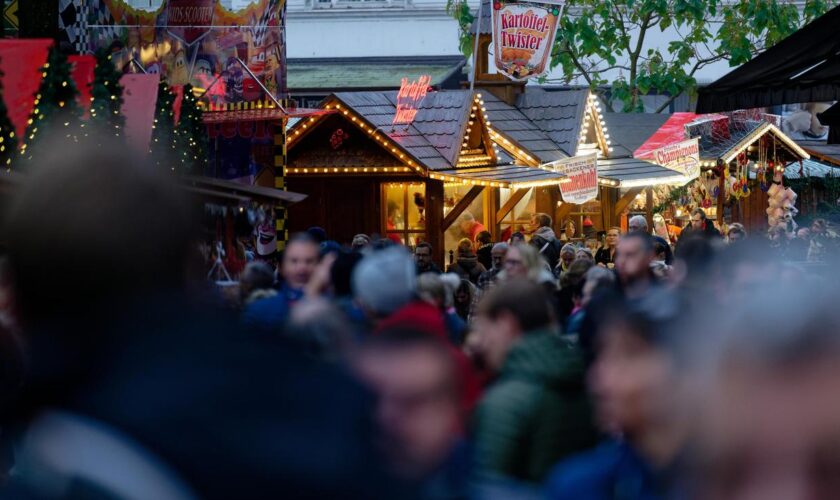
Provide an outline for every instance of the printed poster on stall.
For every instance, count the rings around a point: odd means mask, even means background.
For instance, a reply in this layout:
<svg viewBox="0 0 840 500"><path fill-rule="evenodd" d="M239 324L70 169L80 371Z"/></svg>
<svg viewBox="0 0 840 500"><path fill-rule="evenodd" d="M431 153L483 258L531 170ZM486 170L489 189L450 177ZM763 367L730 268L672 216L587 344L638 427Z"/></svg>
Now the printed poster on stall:
<svg viewBox="0 0 840 500"><path fill-rule="evenodd" d="M597 198L598 190L597 154L593 154L561 160L553 164L555 171L564 173L567 179L559 184L564 203L582 204Z"/></svg>
<svg viewBox="0 0 840 500"><path fill-rule="evenodd" d="M678 172L692 179L696 178L700 172L699 141L698 137L691 139L668 145L655 150L650 153L654 161L662 166Z"/></svg>
<svg viewBox="0 0 840 500"><path fill-rule="evenodd" d="M511 0L494 0L492 17L495 66L502 73L516 81L521 81L540 76L546 72L559 21L563 0L526 1Z"/></svg>

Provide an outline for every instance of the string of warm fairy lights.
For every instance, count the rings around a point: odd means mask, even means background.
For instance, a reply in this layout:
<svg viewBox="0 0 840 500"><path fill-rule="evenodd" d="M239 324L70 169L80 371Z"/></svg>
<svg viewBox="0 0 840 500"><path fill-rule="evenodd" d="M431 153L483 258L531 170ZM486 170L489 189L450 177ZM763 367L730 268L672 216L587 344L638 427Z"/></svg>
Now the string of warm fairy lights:
<svg viewBox="0 0 840 500"><path fill-rule="evenodd" d="M296 168L287 168L287 173L292 174L324 174L335 173L358 174L391 173L409 173L413 170L408 167L305 167L307 168L298 167Z"/></svg>
<svg viewBox="0 0 840 500"><path fill-rule="evenodd" d="M593 127L596 135L596 139L600 144L601 153L608 157L613 150L606 122L603 117L602 110L597 96L590 92L587 98L586 110L583 114L583 121L576 150L576 155L579 154L582 148L589 136L590 125L597 120L598 126Z"/></svg>
<svg viewBox="0 0 840 500"><path fill-rule="evenodd" d="M339 103L325 105L326 110L334 109L348 118L351 123L370 136L374 141L379 143L394 156L405 163L410 167L405 170L409 172L413 170L421 174L425 174L424 169L409 155L404 151L402 147L381 131L348 108ZM302 137L309 128L315 125L316 117L311 117L306 120L299 122L291 129L287 135L287 148L289 148L298 140ZM287 169L287 173L298 173L293 171L296 169ZM354 172L350 169L344 173L359 173ZM323 116L317 118L323 118Z"/></svg>
<svg viewBox="0 0 840 500"><path fill-rule="evenodd" d="M399 145L348 107L336 102L323 106L328 110L333 109L346 117L353 124L410 167L292 167L287 169L287 173L307 175L344 174L359 174L364 175L385 173L400 174L418 173L431 179L443 181L446 185L459 186L475 186L516 189L536 187L555 186L569 180L554 178L531 181L516 182L497 180L473 179L462 176L428 172L403 151ZM477 121L484 122L493 144L494 151L498 154L501 148L530 167L538 168L554 174L553 170L541 167L540 162L514 142L492 128L485 104L480 93L475 93L463 138L457 168L477 168L492 161L492 156L488 154L475 154L484 150L470 147L470 135ZM599 105L593 95L590 94L585 114L585 128L594 118L599 120L598 134L603 140L603 146L608 152L612 149L605 128L605 123L601 117ZM300 140L322 117L310 117L295 124L289 132L287 140L287 148ZM601 178L598 183L603 186L616 187L623 185L620 181Z"/></svg>
<svg viewBox="0 0 840 500"><path fill-rule="evenodd" d="M500 152L496 143L492 141L493 152L496 155L484 154L484 150L480 149L469 149L469 142L472 129L478 119L480 114L486 128L489 130L490 123L485 104L480 93L476 93L473 97L469 118L465 131L462 146L456 166L460 168L466 168L473 167L485 164L494 164Z"/></svg>

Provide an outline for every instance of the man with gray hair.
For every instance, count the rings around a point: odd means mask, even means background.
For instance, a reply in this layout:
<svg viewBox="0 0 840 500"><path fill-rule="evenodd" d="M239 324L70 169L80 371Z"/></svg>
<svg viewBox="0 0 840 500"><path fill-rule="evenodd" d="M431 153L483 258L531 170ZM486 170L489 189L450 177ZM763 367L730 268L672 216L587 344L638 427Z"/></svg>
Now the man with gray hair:
<svg viewBox="0 0 840 500"><path fill-rule="evenodd" d="M503 267L503 263L509 247L507 243L501 242L495 244L491 251L491 257L492 267L480 275L477 282L477 286L482 293L492 288L496 284L499 274Z"/></svg>
<svg viewBox="0 0 840 500"><path fill-rule="evenodd" d="M636 215L631 217L628 221L628 232L649 232L649 227L647 221L645 217L641 215Z"/></svg>
<svg viewBox="0 0 840 500"><path fill-rule="evenodd" d="M648 234L651 234L647 220L643 215L634 215L628 221L628 233L640 232ZM656 235L652 235L653 240L655 245L659 244L663 247L665 256L664 263L669 266L673 264L673 252L669 243L662 237Z"/></svg>
<svg viewBox="0 0 840 500"><path fill-rule="evenodd" d="M373 253L363 259L357 266L352 275L352 286L354 297L370 318L374 320L384 318L410 302L415 296L417 281L415 265L411 257L403 247L391 247Z"/></svg>

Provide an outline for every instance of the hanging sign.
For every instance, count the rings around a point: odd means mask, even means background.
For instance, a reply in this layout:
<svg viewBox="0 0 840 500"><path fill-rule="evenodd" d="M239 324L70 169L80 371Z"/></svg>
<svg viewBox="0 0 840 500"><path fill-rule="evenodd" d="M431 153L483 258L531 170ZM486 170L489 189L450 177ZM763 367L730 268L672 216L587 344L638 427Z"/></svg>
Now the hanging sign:
<svg viewBox="0 0 840 500"><path fill-rule="evenodd" d="M698 137L692 139L683 141L665 146L655 150L650 153L654 161L662 166L678 172L686 176L690 179L696 178L700 172L699 141Z"/></svg>
<svg viewBox="0 0 840 500"><path fill-rule="evenodd" d="M553 168L558 172L564 173L567 179L560 183L560 189L564 203L582 204L597 198L598 188L597 153L587 155L565 159L554 163Z"/></svg>
<svg viewBox="0 0 840 500"><path fill-rule="evenodd" d="M209 33L212 26L216 0L169 0L167 8L167 31L174 37L182 41L187 45L191 45L198 41Z"/></svg>
<svg viewBox="0 0 840 500"><path fill-rule="evenodd" d="M406 78L402 78L401 85L397 97L397 106L392 125L409 125L414 121L420 105L428 92L431 81L431 77L427 75L423 75L414 81L410 81Z"/></svg>
<svg viewBox="0 0 840 500"><path fill-rule="evenodd" d="M522 81L545 74L559 23L559 16L564 0L525 1L511 0L494 0L492 18L495 65L500 72L517 81Z"/></svg>

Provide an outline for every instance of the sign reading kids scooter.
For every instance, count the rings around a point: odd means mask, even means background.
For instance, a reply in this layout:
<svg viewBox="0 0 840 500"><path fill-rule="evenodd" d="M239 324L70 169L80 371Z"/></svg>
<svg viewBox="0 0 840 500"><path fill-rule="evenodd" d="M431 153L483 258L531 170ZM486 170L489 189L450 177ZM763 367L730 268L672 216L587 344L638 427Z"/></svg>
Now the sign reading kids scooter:
<svg viewBox="0 0 840 500"><path fill-rule="evenodd" d="M516 81L522 81L539 76L546 72L557 29L564 0L538 0L530 1L508 0L493 0L493 38L496 69Z"/></svg>

